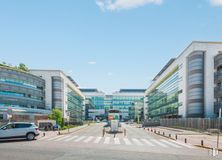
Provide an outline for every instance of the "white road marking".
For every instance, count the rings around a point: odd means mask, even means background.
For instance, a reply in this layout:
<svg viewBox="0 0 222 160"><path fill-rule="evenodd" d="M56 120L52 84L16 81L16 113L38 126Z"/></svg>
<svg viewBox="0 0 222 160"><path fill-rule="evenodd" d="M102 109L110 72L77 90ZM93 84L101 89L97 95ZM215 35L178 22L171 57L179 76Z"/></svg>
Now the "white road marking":
<svg viewBox="0 0 222 160"><path fill-rule="evenodd" d="M126 145L132 145L132 144L129 140L128 138L123 138L124 141Z"/></svg>
<svg viewBox="0 0 222 160"><path fill-rule="evenodd" d="M102 138L103 137L97 137L94 142L94 143L98 144Z"/></svg>
<svg viewBox="0 0 222 160"><path fill-rule="evenodd" d="M120 142L119 138L114 138L114 144L120 144Z"/></svg>
<svg viewBox="0 0 222 160"><path fill-rule="evenodd" d="M41 137L37 140L41 140L39 141L44 140L50 138L46 136L45 137Z"/></svg>
<svg viewBox="0 0 222 160"><path fill-rule="evenodd" d="M84 139L85 137L86 139L86 136L82 136L77 139L73 141L75 142L78 142Z"/></svg>
<svg viewBox="0 0 222 160"><path fill-rule="evenodd" d="M162 143L158 140L155 139L151 139L151 141L157 144L162 147L167 148L168 148L168 146Z"/></svg>
<svg viewBox="0 0 222 160"><path fill-rule="evenodd" d="M141 141L142 141L146 144L150 146L156 146L150 142L146 139L141 139Z"/></svg>
<svg viewBox="0 0 222 160"><path fill-rule="evenodd" d="M91 141L91 140L95 137L91 136L89 137L82 142L87 143Z"/></svg>
<svg viewBox="0 0 222 160"><path fill-rule="evenodd" d="M109 144L110 142L110 137L106 137L104 143L105 144Z"/></svg>
<svg viewBox="0 0 222 160"><path fill-rule="evenodd" d="M192 149L196 148L194 147L193 146L182 143L176 141L170 140L170 142L172 142L185 147Z"/></svg>
<svg viewBox="0 0 222 160"><path fill-rule="evenodd" d="M73 137L66 139L65 142L71 141L72 140L78 137L79 136L73 136Z"/></svg>
<svg viewBox="0 0 222 160"><path fill-rule="evenodd" d="M133 142L137 145L142 146L143 145L138 139L134 138L132 138Z"/></svg>
<svg viewBox="0 0 222 160"><path fill-rule="evenodd" d="M66 135L63 135L59 136L53 137L49 139L47 140L49 141L54 140L65 136Z"/></svg>
<svg viewBox="0 0 222 160"><path fill-rule="evenodd" d="M59 138L53 141L60 141L64 139L71 137L69 136L66 136Z"/></svg>
<svg viewBox="0 0 222 160"><path fill-rule="evenodd" d="M166 140L162 139L161 141L173 147L178 148L182 148L182 147L170 142Z"/></svg>

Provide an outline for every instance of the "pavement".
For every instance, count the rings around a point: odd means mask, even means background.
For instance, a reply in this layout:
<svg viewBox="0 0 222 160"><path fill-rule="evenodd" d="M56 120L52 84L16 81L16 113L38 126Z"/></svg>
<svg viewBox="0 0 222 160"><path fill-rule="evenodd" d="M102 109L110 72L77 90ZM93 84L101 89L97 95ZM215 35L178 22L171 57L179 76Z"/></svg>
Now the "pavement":
<svg viewBox="0 0 222 160"><path fill-rule="evenodd" d="M215 134L208 134L200 132L186 130L180 129L171 128L167 127L153 127L149 129L150 133L152 128L153 132L155 129L157 134L159 131L161 135L162 133L163 135L163 131L166 137L168 136L168 138L170 133L171 137L171 138L176 139L176 134L177 136L177 141L180 142L184 142L186 138L188 144L190 144L196 146L201 146L201 141L203 141L203 146L209 148L217 148L217 135ZM220 135L219 138L219 149L222 150L222 135Z"/></svg>
<svg viewBox="0 0 222 160"><path fill-rule="evenodd" d="M175 141L169 139L152 133L142 128L138 128L134 126L123 124L122 129L126 129L126 137L122 132L115 135L108 132L107 131L103 138L103 129L104 123L99 123L80 129L68 134L59 135L55 134L48 134L44 137L40 136L34 141L12 141L0 143L0 160L73 160L77 159L86 160L109 160L113 159L118 160L141 160L163 160L161 159L168 160L199 160L222 159L222 154L215 157L211 156L209 150L196 147L195 146Z"/></svg>

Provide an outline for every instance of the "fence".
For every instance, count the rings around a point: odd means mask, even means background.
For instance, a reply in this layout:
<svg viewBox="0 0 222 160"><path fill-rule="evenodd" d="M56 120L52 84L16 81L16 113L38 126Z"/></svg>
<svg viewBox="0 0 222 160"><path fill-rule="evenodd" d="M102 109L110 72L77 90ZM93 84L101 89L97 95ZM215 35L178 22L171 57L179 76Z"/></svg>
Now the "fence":
<svg viewBox="0 0 222 160"><path fill-rule="evenodd" d="M218 129L219 125L219 123L218 118L181 118L179 119L161 119L160 121L160 125L163 126L167 127L184 128L196 129L199 130L206 131L210 129ZM220 119L220 129L222 129L222 119Z"/></svg>

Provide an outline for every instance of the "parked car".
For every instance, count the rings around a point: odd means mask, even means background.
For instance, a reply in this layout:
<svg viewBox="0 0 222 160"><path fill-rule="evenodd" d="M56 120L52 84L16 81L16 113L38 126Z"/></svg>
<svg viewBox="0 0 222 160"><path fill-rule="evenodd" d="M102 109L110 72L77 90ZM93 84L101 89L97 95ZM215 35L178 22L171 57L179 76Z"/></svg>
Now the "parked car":
<svg viewBox="0 0 222 160"><path fill-rule="evenodd" d="M34 123L22 122L13 122L5 125L0 128L0 139L9 139L22 138L26 138L28 140L34 140L37 135L38 137L39 133L39 129Z"/></svg>
<svg viewBox="0 0 222 160"><path fill-rule="evenodd" d="M57 124L53 126L53 130L59 130L61 128L60 125Z"/></svg>

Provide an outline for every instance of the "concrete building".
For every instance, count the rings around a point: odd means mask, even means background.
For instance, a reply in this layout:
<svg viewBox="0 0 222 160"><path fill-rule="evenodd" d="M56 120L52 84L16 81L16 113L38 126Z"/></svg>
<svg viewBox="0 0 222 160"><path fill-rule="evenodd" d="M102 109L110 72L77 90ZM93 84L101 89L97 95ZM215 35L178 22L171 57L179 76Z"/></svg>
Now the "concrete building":
<svg viewBox="0 0 222 160"><path fill-rule="evenodd" d="M0 121L3 121L7 120L7 113L6 113L8 109L12 110L12 116L11 120L14 121L27 121L38 122L36 121L42 119L46 119L48 118L48 114L50 114L50 108L47 108L45 104L45 81L41 78L27 72L11 67L3 65L1 65L0 68Z"/></svg>
<svg viewBox="0 0 222 160"><path fill-rule="evenodd" d="M46 92L45 90L46 98L46 105L48 109L50 109L57 108L62 110L63 114L64 117L66 121L70 120L70 123L82 123L82 122L84 118L84 108L84 103L85 97L79 89L77 83L69 76L68 76L63 72L59 70L30 70L31 73L44 79L46 84Z"/></svg>
<svg viewBox="0 0 222 160"><path fill-rule="evenodd" d="M124 120L128 120L130 118L129 115L129 108L132 107L133 107L134 103L135 102L140 100L144 98L145 94L145 89L119 89L121 90L113 93L112 104L112 109L121 111L120 112L120 119Z"/></svg>
<svg viewBox="0 0 222 160"><path fill-rule="evenodd" d="M153 82L146 91L146 96L145 100L148 111L147 112L148 118L152 118L156 119L163 118L196 117L214 117L218 116L218 111L220 107L222 107L222 49L222 42L201 42L195 41L190 44L178 57L169 61L158 74L154 77Z"/></svg>

